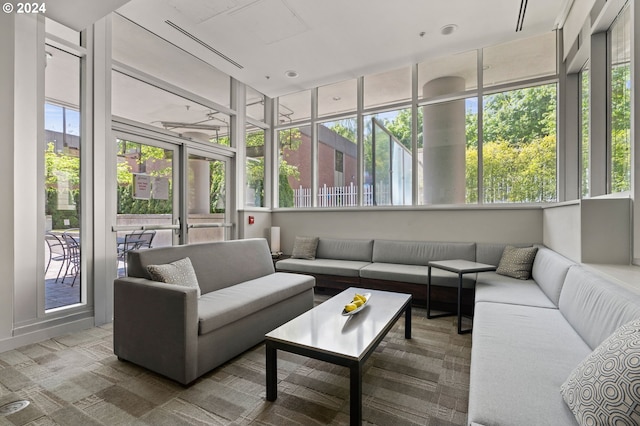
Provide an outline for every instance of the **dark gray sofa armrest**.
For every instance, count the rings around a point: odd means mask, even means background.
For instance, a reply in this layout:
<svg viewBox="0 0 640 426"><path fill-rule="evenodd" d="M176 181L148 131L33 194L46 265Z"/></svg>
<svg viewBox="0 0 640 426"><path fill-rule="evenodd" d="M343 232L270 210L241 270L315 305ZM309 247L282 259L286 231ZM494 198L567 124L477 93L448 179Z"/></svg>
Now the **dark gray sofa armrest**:
<svg viewBox="0 0 640 426"><path fill-rule="evenodd" d="M119 358L130 361L175 380L183 384L188 384L197 378L198 301L195 288L157 282L142 278L125 277L114 280L114 320L113 324L114 352Z"/></svg>

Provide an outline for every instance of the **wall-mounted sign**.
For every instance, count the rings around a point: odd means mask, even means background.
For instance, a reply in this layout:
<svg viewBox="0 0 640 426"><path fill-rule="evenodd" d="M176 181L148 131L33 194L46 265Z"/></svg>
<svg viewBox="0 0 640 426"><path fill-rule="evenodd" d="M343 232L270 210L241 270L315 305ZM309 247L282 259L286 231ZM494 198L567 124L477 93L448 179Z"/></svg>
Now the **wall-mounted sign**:
<svg viewBox="0 0 640 426"><path fill-rule="evenodd" d="M169 179L165 177L155 177L153 181L153 198L159 200L169 200Z"/></svg>
<svg viewBox="0 0 640 426"><path fill-rule="evenodd" d="M151 177L146 174L139 174L133 173L133 183L134 187L133 192L133 199L140 199L149 200L151 197Z"/></svg>

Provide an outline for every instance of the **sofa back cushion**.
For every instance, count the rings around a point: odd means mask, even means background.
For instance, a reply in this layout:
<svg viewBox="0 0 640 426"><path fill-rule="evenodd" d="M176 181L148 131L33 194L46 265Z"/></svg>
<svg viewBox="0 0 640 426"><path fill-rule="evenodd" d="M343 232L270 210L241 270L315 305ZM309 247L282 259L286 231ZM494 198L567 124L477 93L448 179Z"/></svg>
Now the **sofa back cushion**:
<svg viewBox="0 0 640 426"><path fill-rule="evenodd" d="M561 293L559 301L559 310L587 344L593 349L598 346L617 329L628 322L640 317L640 291L629 288L624 284L609 280L585 269L581 266L572 266L568 272Z"/></svg>
<svg viewBox="0 0 640 426"><path fill-rule="evenodd" d="M453 242L429 242L386 240L375 240L373 246L373 251L372 262L404 264L415 265L427 265L428 261L461 259L471 261L475 261L475 243Z"/></svg>
<svg viewBox="0 0 640 426"><path fill-rule="evenodd" d="M532 277L551 301L557 306L558 305L563 284L570 267L575 263L550 249L539 245L533 265L532 272Z"/></svg>
<svg viewBox="0 0 640 426"><path fill-rule="evenodd" d="M320 238L318 244L316 256L318 258L341 260L360 261L371 262L373 249L373 240L360 240L342 239Z"/></svg>
<svg viewBox="0 0 640 426"><path fill-rule="evenodd" d="M266 238L237 240L167 247L161 247L143 250L132 251L128 253L127 271L129 276L152 279L147 269L148 265L166 264L189 257L195 271L202 294L274 273L274 267Z"/></svg>
<svg viewBox="0 0 640 426"><path fill-rule="evenodd" d="M517 248L526 247L531 247L533 244L517 244L495 243L476 243L476 262L488 264L498 266L503 254L504 250L507 245L510 245Z"/></svg>

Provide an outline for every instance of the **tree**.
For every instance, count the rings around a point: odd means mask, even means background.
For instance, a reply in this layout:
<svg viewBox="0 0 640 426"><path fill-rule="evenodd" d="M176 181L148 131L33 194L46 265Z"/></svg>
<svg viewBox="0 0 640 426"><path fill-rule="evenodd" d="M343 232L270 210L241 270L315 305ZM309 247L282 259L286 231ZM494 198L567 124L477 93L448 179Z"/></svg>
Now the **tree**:
<svg viewBox="0 0 640 426"><path fill-rule="evenodd" d="M124 140L118 140L118 160L116 173L118 186L117 209L117 214L170 214L172 210L171 194L172 190L172 152L161 148ZM169 200L153 199L134 199L133 194L133 173L146 173L154 177L163 177L169 179Z"/></svg>
<svg viewBox="0 0 640 426"><path fill-rule="evenodd" d="M298 166L287 163L288 152L296 150L301 146L302 140L300 129L296 128L278 132L280 152L280 160L278 174L279 186L278 201L279 207L294 207L294 192L289 182L289 178L299 179L300 175Z"/></svg>
<svg viewBox="0 0 640 426"><path fill-rule="evenodd" d="M545 85L508 91L487 96L484 100L483 115L483 141L489 141L504 140L515 146L529 143L547 136L556 134L556 84Z"/></svg>
<svg viewBox="0 0 640 426"><path fill-rule="evenodd" d="M612 84L611 103L611 124L612 128L611 137L611 192L617 192L626 191L631 189L631 140L630 129L631 117L630 86L631 82L630 69L630 64L626 62L612 68L611 77Z"/></svg>

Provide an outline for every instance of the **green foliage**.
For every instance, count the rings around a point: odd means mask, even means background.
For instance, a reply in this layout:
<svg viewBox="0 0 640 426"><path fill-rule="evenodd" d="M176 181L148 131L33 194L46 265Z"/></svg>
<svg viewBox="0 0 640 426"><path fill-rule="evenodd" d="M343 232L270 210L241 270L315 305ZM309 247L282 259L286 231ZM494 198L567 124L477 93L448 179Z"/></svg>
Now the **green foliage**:
<svg viewBox="0 0 640 426"><path fill-rule="evenodd" d="M589 196L589 175L590 166L589 125L589 112L590 104L589 87L590 75L588 69L584 69L581 73L581 128L581 193L583 197Z"/></svg>
<svg viewBox="0 0 640 426"><path fill-rule="evenodd" d="M225 167L225 163L222 161L209 161L210 169L210 177L211 181L210 186L210 213L224 213L226 206L226 190Z"/></svg>
<svg viewBox="0 0 640 426"><path fill-rule="evenodd" d="M355 119L347 119L334 122L326 123L326 127L330 129L334 132L348 140L356 143L357 139L357 123Z"/></svg>
<svg viewBox="0 0 640 426"><path fill-rule="evenodd" d="M294 207L294 193L293 189L289 183L287 172L283 172L282 162L279 175L279 207ZM288 166L291 167L296 167L294 166Z"/></svg>
<svg viewBox="0 0 640 426"><path fill-rule="evenodd" d="M412 118L411 109L405 109L399 111L392 121L387 119L383 121L384 125L394 136L400 143L410 150L412 149L411 134L411 116ZM422 126L418 125L418 139L420 146L422 142ZM418 122L422 123L422 108L418 108Z"/></svg>
<svg viewBox="0 0 640 426"><path fill-rule="evenodd" d="M124 140L118 140L118 161L116 166L117 190L117 214L172 214L172 203L171 199L172 187L172 152L161 148ZM169 200L152 199L146 200L133 198L133 170L127 159L134 161L141 170L152 170L149 175L155 177L169 177Z"/></svg>
<svg viewBox="0 0 640 426"><path fill-rule="evenodd" d="M612 86L611 101L612 105L611 122L612 127L611 136L611 192L619 192L631 190L631 136L630 132L631 114L631 104L630 99L631 93L630 86L631 76L630 63L625 63L612 68Z"/></svg>
<svg viewBox="0 0 640 426"><path fill-rule="evenodd" d="M515 146L523 145L556 133L556 113L557 105L556 84L551 84L504 92L487 96L484 101L483 130L483 138L484 142L503 140Z"/></svg>
<svg viewBox="0 0 640 426"><path fill-rule="evenodd" d="M278 201L279 207L294 207L294 192L289 182L289 178L299 179L300 175L298 166L287 163L287 151L295 151L301 146L302 140L301 131L297 128L293 128L278 132L280 152L280 162L278 174L279 186Z"/></svg>
<svg viewBox="0 0 640 426"><path fill-rule="evenodd" d="M483 145L483 170L484 202L488 203L513 202L548 202L556 200L556 173L555 136L547 136L537 141L527 144L520 148L514 147L506 141L488 142ZM467 151L466 181L467 185L467 203L473 203L477 202L478 157L477 148L471 146Z"/></svg>
<svg viewBox="0 0 640 426"><path fill-rule="evenodd" d="M253 189L254 193L254 199L252 204L247 200L248 204L260 207L264 206L264 180L265 174L264 151L265 140L263 131L247 134L246 143L247 152L252 149L257 149L258 152L262 151L260 156L251 156L247 155L246 172L247 186Z"/></svg>
<svg viewBox="0 0 640 426"><path fill-rule="evenodd" d="M132 194L133 184L117 187L118 195L117 199L118 201L117 210L118 214L168 214L172 213L172 204L170 200L165 200L151 199L147 200L141 199L134 199Z"/></svg>

